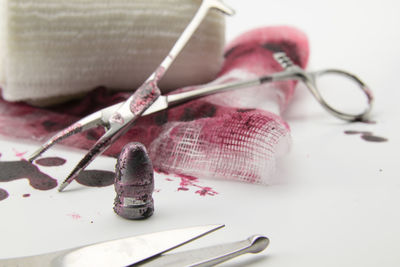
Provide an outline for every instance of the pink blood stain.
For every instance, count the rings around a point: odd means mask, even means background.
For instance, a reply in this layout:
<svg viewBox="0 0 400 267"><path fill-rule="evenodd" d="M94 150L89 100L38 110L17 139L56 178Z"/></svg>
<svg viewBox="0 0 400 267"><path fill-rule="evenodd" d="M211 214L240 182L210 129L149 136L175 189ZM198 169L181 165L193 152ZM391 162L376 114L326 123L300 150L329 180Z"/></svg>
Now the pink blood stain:
<svg viewBox="0 0 400 267"><path fill-rule="evenodd" d="M27 151L22 152L18 151L14 148L13 149L13 150L15 154L15 156L19 158L23 158L27 152Z"/></svg>
<svg viewBox="0 0 400 267"><path fill-rule="evenodd" d="M178 188L177 191L189 191L191 187L196 188L200 188L194 192L199 195L202 196L214 196L218 194L217 192L210 187L200 185L199 183L199 179L194 177L182 175L179 176L180 180L181 180Z"/></svg>
<svg viewBox="0 0 400 267"><path fill-rule="evenodd" d="M165 72L165 68L161 66L157 68L157 69L153 80L147 81L133 94L130 105L130 109L134 116L137 116L150 106L161 94L161 92L157 85L158 82Z"/></svg>
<svg viewBox="0 0 400 267"><path fill-rule="evenodd" d="M78 220L82 218L81 215L80 215L76 213L70 213L72 214L67 214L67 216L68 216L75 220Z"/></svg>
<svg viewBox="0 0 400 267"><path fill-rule="evenodd" d="M223 95L215 95L196 100L152 115L140 118L132 128L106 151L106 155L117 156L125 144L131 141L139 141L147 147L155 169L160 171L197 177L209 176L217 178L238 180L254 183L260 183L263 171L254 172L252 166L253 162L269 162L275 155L275 146L284 136L288 136L289 126L279 115L262 109L244 105L240 99L232 91ZM284 51L294 62L302 67L306 66L309 54L307 37L301 32L289 27L266 27L250 31L240 36L226 47L225 60L218 77L224 82L240 80L281 71L281 67L273 58L273 52ZM129 98L129 93L110 92L104 88L98 88L80 100L76 100L50 108L36 108L23 103L10 103L0 100L0 134L34 140L42 142L87 114ZM277 83L267 89L262 87L248 93L256 100L268 97L267 90L276 90L276 100L281 110L285 109L293 94L296 83L291 81ZM137 93L130 110L135 114L152 102L159 93L156 83L152 81ZM86 133L80 133L63 140L64 145L87 149L91 148L97 137L104 133L100 128ZM200 154L205 155L205 159L210 161L212 173L195 157ZM204 188L197 194L210 194L210 190ZM196 144L184 142L188 137L192 140L196 140ZM231 103L226 104L227 95L231 97ZM260 146L260 150L249 152ZM196 88L191 87L174 92Z"/></svg>
<svg viewBox="0 0 400 267"><path fill-rule="evenodd" d="M151 105L161 93L157 86L156 82L155 81L151 81L149 82L148 82L138 89L133 96L132 100L130 104L130 109L132 113L136 116L137 116Z"/></svg>
<svg viewBox="0 0 400 267"><path fill-rule="evenodd" d="M219 194L211 188L209 187L204 187L200 190L197 190L195 193L199 194L200 196L204 196L208 195L213 196L217 194Z"/></svg>

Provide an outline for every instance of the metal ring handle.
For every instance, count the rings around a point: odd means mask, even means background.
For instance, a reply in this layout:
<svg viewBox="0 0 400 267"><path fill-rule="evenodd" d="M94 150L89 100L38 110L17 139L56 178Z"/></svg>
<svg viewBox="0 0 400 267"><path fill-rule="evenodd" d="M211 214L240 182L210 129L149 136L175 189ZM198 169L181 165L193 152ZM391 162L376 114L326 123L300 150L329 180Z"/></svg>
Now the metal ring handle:
<svg viewBox="0 0 400 267"><path fill-rule="evenodd" d="M333 115L340 119L348 121L366 121L372 109L374 100L373 94L365 83L355 75L345 71L337 69L328 69L310 73L304 73L303 81L320 104L329 112ZM320 93L316 84L316 79L321 76L326 74L334 74L345 77L358 85L367 98L367 106L365 110L361 113L357 114L352 114L340 111L334 108L327 103Z"/></svg>

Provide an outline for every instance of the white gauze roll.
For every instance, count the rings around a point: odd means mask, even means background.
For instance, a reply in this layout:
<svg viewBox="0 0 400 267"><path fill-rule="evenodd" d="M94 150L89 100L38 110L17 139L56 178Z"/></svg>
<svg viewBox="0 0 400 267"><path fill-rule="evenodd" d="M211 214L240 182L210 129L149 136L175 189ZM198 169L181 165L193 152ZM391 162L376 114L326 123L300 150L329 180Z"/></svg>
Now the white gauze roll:
<svg viewBox="0 0 400 267"><path fill-rule="evenodd" d="M196 12L200 4L201 0L32 0L0 0L0 82L3 98L9 101L31 101L39 103L46 100L56 101L66 96L77 95L88 91L98 86L133 91L155 70ZM160 87L163 91L188 85L204 83L214 78L220 68L225 37L225 24L223 14L212 10L161 82Z"/></svg>

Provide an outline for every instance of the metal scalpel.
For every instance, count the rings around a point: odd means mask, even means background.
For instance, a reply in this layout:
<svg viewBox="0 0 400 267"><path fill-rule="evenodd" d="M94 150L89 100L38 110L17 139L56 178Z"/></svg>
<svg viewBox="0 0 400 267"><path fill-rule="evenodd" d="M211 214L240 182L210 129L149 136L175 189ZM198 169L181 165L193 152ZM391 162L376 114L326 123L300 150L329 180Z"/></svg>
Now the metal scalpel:
<svg viewBox="0 0 400 267"><path fill-rule="evenodd" d="M105 242L35 256L7 259L0 260L0 266L4 267L19 266L23 267L27 266L32 267L83 267L92 266L103 267L142 266L147 267L164 266L168 267L181 266L213 266L246 253L258 253L264 250L269 244L269 239L261 235L254 235L243 241L236 242L169 254L163 254L169 251L210 233L225 226L223 225L209 225L172 230Z"/></svg>

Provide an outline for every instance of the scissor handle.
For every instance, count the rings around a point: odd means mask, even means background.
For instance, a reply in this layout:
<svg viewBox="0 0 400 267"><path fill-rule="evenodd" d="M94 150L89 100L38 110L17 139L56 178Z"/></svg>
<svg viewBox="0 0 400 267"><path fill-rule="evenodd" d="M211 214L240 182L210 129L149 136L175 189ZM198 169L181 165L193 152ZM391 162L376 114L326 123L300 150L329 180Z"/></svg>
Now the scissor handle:
<svg viewBox="0 0 400 267"><path fill-rule="evenodd" d="M348 121L366 121L372 109L374 98L372 93L366 84L360 79L355 75L346 71L337 69L327 69L319 71L310 73L306 72L303 73L302 78L303 82L306 84L310 91L321 105L329 112L333 115L340 119ZM352 114L338 110L327 103L321 94L316 83L317 79L326 74L332 74L345 77L355 83L365 95L367 99L367 106L365 110L361 113L357 114Z"/></svg>

